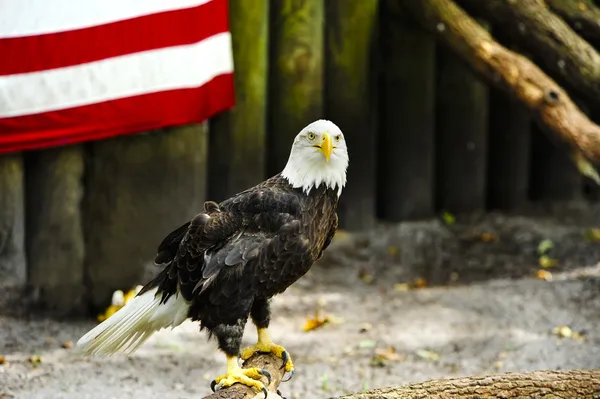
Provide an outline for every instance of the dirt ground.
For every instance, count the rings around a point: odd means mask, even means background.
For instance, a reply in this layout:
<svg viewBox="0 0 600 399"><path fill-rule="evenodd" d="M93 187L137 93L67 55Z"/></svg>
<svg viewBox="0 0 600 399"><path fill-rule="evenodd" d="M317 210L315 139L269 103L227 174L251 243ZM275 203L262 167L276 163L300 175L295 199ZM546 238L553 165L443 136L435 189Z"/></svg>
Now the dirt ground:
<svg viewBox="0 0 600 399"><path fill-rule="evenodd" d="M509 216L497 214L461 216L450 227L438 220L381 227L362 235L340 233L325 256L305 277L273 301L273 340L287 347L298 370L293 379L279 387L286 398L324 398L379 387L404 384L434 378L499 372L547 369L600 368L600 242L587 238L589 228L598 226L594 211L577 209L558 218ZM9 316L6 308L0 315L0 355L5 357L5 364L0 365L0 398L38 399L97 399L109 397L130 398L137 397L171 399L198 398L210 393L209 382L224 371L224 357L195 325L188 322L172 331L162 330L132 356L103 359L82 358L74 348L62 349L63 342L74 341L94 325L94 321L60 322L44 318ZM535 278L539 263L538 245L543 240L550 240L554 246L547 255L558 263L550 269L552 281ZM304 324L320 305L324 316L332 316L332 322L310 332L303 331ZM552 331L563 324L581 335L561 338ZM244 344L252 344L257 336L249 322ZM427 282L425 287L411 288L418 277ZM35 365L28 359L33 355L41 355L41 362Z"/></svg>

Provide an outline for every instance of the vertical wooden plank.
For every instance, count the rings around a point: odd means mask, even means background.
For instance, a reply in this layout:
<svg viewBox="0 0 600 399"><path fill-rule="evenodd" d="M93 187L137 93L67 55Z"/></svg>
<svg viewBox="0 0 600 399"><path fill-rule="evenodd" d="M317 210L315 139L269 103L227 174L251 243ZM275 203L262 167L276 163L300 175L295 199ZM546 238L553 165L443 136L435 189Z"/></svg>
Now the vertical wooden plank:
<svg viewBox="0 0 600 399"><path fill-rule="evenodd" d="M323 21L324 5L322 0L272 0L270 4L270 32L269 83L268 140L269 156L267 160L267 170L269 175L273 175L281 171L287 162L293 140L297 133L309 123L322 117L323 49Z"/></svg>
<svg viewBox="0 0 600 399"><path fill-rule="evenodd" d="M380 217L386 220L396 222L408 219L426 218L433 215L434 205L435 125L435 41L399 10L395 0L386 0L381 3L380 13L381 17L381 57L382 73L380 77L381 115L378 156L378 193Z"/></svg>
<svg viewBox="0 0 600 399"><path fill-rule="evenodd" d="M530 171L530 186L529 195L531 200L551 202L556 201L568 201L582 198L583 184L583 177L578 171L572 160L569 157L568 148L560 143L553 141L548 134L544 133L536 123L532 123L532 147Z"/></svg>
<svg viewBox="0 0 600 399"><path fill-rule="evenodd" d="M158 245L164 236L200 211L205 197L206 159L207 138L206 123L161 130L96 142L89 145L88 160L86 174L86 194L84 200L84 223L86 247L86 279L88 284L91 303L95 308L106 306L115 289L128 289L139 283L146 265L152 264Z"/></svg>
<svg viewBox="0 0 600 399"><path fill-rule="evenodd" d="M516 100L510 97L505 93L498 90L490 90L490 99L489 145L488 154L489 159L488 172L488 206L493 209L510 210L518 208L526 202L528 198L531 130L531 117L528 111Z"/></svg>
<svg viewBox="0 0 600 399"><path fill-rule="evenodd" d="M267 94L268 0L229 0L229 17L235 72L236 105L232 110L222 113L213 118L210 125L209 159L211 169L209 175L209 198L217 201L221 201L238 192L257 184L265 178L266 114Z"/></svg>
<svg viewBox="0 0 600 399"><path fill-rule="evenodd" d="M487 130L488 122L488 89L456 56L438 44L438 77L436 115L436 195L439 208L458 213L484 209L486 197Z"/></svg>
<svg viewBox="0 0 600 399"><path fill-rule="evenodd" d="M367 229L375 225L376 175L375 151L376 143L376 112L377 108L375 90L377 77L374 63L378 40L377 36L378 0L327 0L325 33L326 37L325 84L325 108L326 116L340 127L344 133L349 147L350 162L348 172L348 182L339 204L340 225L349 230Z"/></svg>
<svg viewBox="0 0 600 399"><path fill-rule="evenodd" d="M0 155L0 285L22 286L26 281L26 265L24 237L25 233L24 204L24 180L22 153Z"/></svg>
<svg viewBox="0 0 600 399"><path fill-rule="evenodd" d="M28 280L35 293L37 303L57 316L71 316L83 313L86 309L83 298L84 288L84 243L80 208L83 192L84 159L82 146L74 145L29 153L26 157L26 188L27 236Z"/></svg>

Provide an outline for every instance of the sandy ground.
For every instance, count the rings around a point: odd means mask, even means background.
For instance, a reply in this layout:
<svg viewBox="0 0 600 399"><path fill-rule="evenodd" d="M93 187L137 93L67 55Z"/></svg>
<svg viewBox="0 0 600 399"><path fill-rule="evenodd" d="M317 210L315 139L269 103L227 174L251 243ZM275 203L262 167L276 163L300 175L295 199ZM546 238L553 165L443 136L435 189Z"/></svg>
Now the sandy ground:
<svg viewBox="0 0 600 399"><path fill-rule="evenodd" d="M289 398L324 398L371 388L415 382L433 378L511 371L549 369L600 368L600 243L582 238L587 228L583 220L508 217L497 214L462 220L449 228L437 221L385 226L363 235L341 234L323 260L295 285L274 300L272 332L275 341L285 346L292 355L297 371L293 379L280 387L283 395ZM194 324L186 323L172 331L160 331L130 358L90 359L79 356L75 350L60 347L65 341L75 341L93 325L94 321L60 322L38 317L13 317L6 313L0 316L0 354L7 360L0 368L0 398L100 399L108 397L131 398L136 397L169 399L198 398L210 393L209 382L224 370L224 357ZM538 260L537 247L542 239L550 239L555 245L549 254L559 264L549 270L554 274L551 282L534 278ZM310 332L302 331L306 320L314 314L320 302L325 315L335 315L334 321ZM552 332L558 325L565 325L580 333L582 338L560 338ZM412 282L418 277L427 279L428 287L400 291L394 284ZM248 324L245 344L252 344L256 336L253 326ZM42 362L34 366L28 359L32 355L41 355ZM396 352L383 361L380 353L392 354L392 348Z"/></svg>

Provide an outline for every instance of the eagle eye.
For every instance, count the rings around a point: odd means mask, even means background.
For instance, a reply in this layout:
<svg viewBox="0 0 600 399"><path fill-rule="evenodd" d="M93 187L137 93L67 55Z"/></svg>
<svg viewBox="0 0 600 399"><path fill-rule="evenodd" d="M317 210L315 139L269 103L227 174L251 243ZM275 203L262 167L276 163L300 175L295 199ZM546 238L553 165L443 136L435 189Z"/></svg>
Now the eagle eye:
<svg viewBox="0 0 600 399"><path fill-rule="evenodd" d="M316 136L314 133L310 132L309 132L307 136L308 139L312 141L313 140L317 137Z"/></svg>

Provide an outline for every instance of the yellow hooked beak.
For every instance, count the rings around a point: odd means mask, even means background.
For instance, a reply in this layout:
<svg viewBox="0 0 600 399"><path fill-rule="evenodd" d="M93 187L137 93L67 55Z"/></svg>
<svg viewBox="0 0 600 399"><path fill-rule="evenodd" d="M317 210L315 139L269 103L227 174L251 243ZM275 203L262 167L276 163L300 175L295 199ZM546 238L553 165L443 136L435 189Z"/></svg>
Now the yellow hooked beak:
<svg viewBox="0 0 600 399"><path fill-rule="evenodd" d="M321 152L322 152L325 157L326 161L329 162L333 147L331 136L327 133L323 133L322 136L322 141L323 139L321 146L319 147Z"/></svg>

